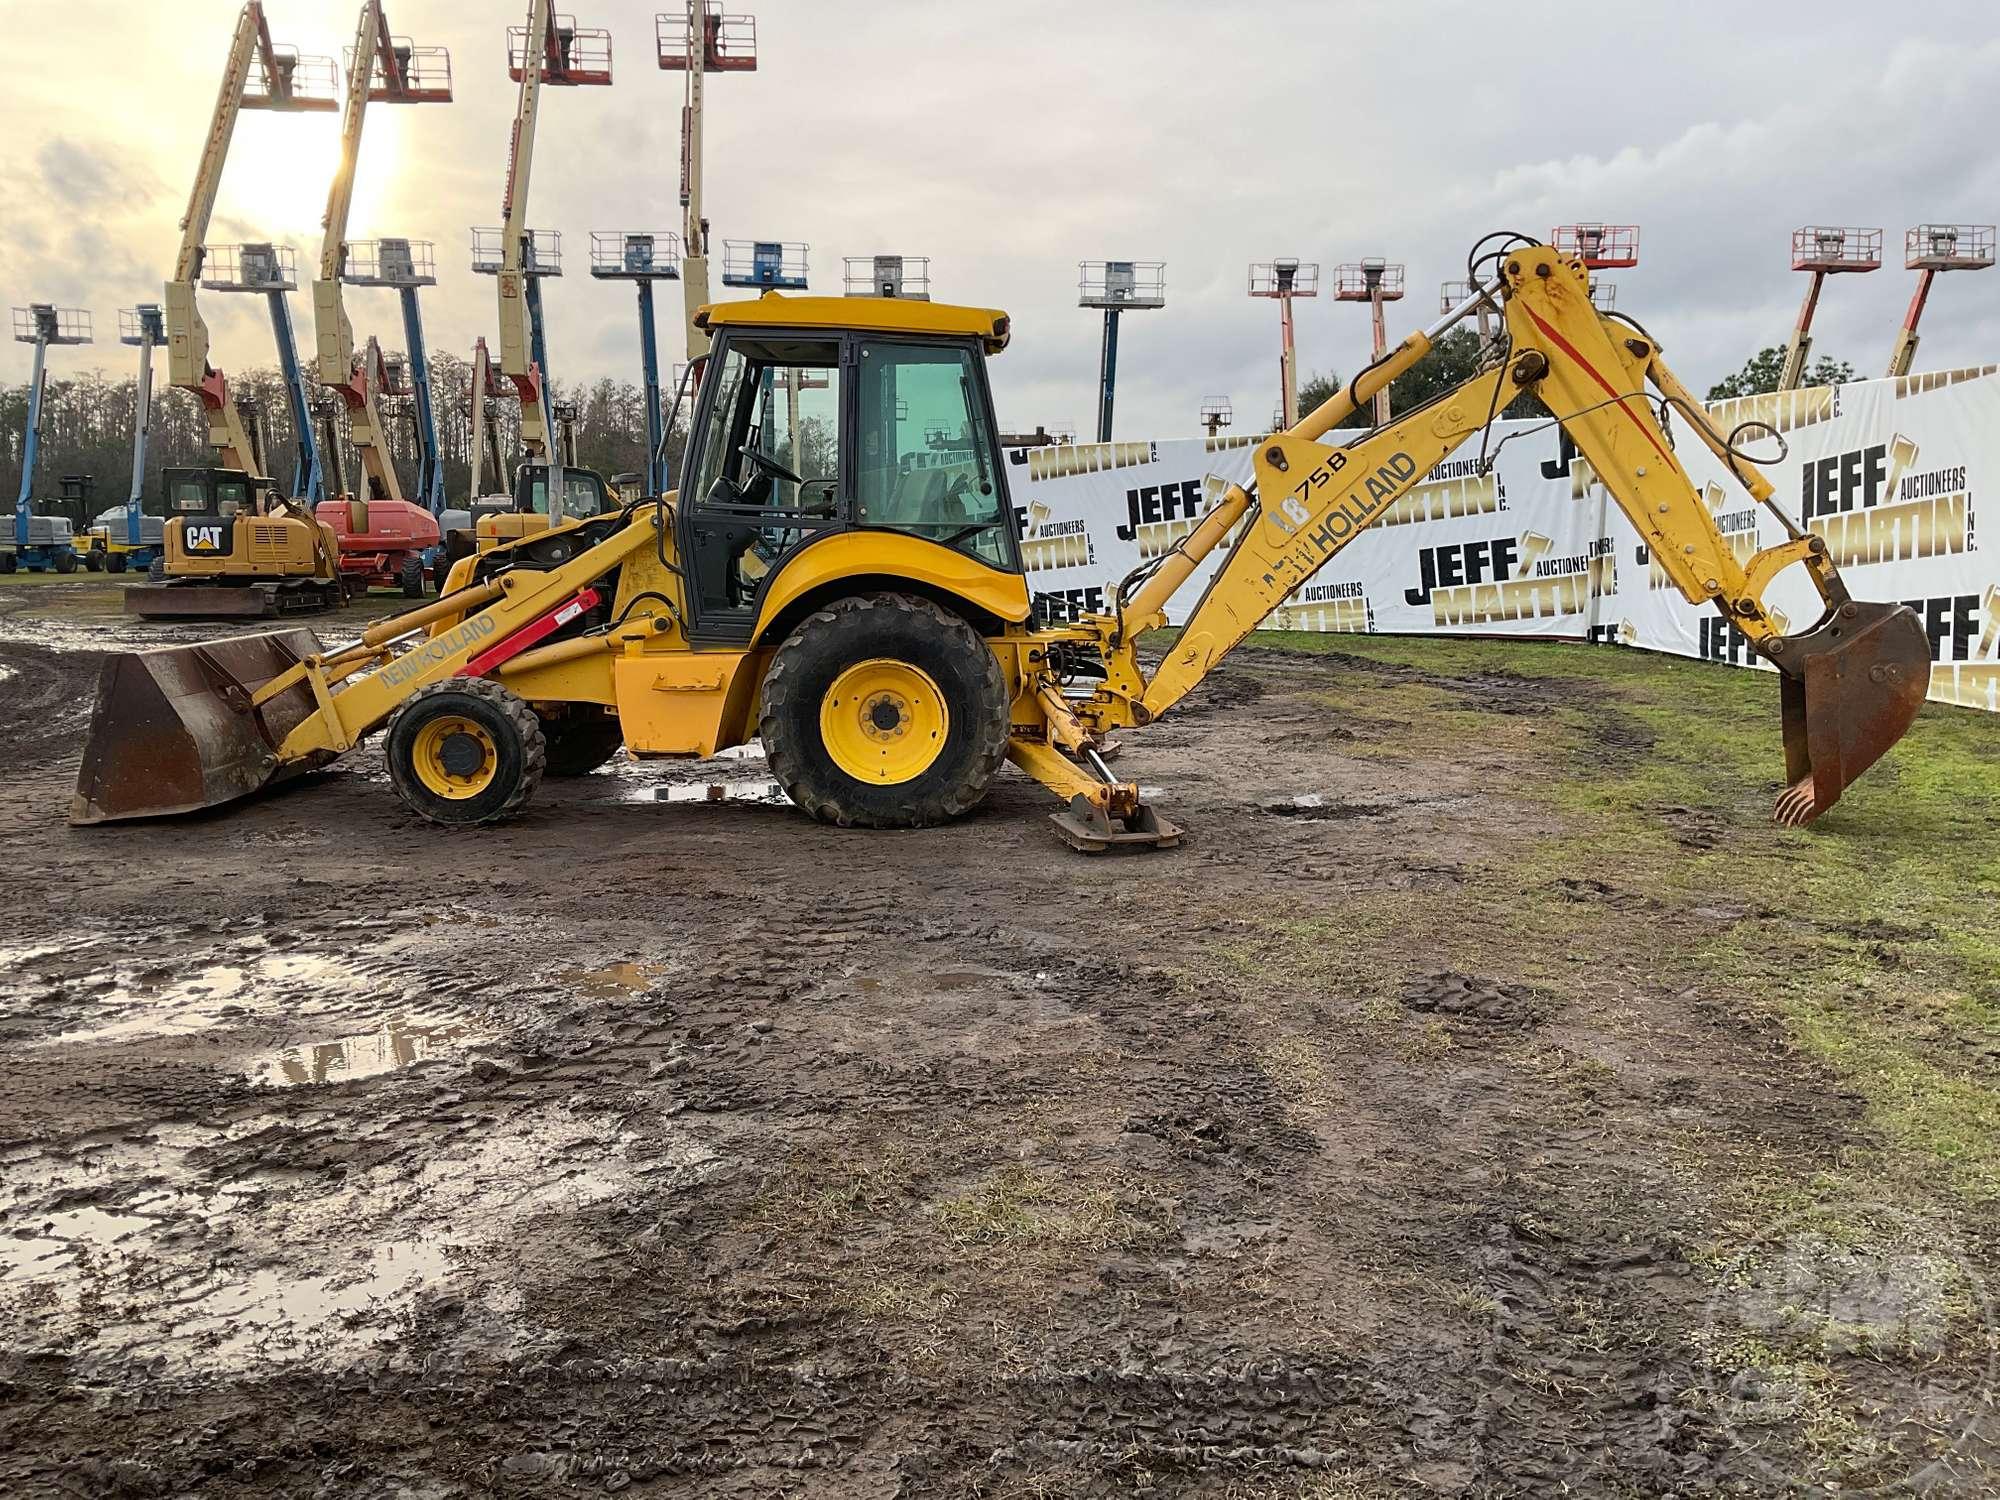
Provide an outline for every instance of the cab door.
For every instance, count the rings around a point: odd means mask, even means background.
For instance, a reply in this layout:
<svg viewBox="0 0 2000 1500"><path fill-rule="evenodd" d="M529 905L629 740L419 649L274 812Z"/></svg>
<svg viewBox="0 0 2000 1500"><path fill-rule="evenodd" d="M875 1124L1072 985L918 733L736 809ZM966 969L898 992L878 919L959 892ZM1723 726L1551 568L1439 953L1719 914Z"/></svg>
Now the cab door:
<svg viewBox="0 0 2000 1500"><path fill-rule="evenodd" d="M687 578L692 634L699 643L740 644L751 638L763 589L791 555L816 537L851 525L851 482L842 439L847 342L840 335L724 332L704 381L679 502L676 537Z"/></svg>

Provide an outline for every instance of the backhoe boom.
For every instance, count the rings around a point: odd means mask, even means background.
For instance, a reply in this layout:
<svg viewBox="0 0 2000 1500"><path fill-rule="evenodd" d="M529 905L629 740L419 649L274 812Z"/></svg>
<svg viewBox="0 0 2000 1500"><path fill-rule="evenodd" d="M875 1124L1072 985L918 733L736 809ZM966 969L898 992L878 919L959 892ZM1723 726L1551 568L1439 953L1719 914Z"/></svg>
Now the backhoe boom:
<svg viewBox="0 0 2000 1500"><path fill-rule="evenodd" d="M1928 684L1929 652L1922 630L1906 607L1850 600L1824 543L1781 515L1788 537L1740 563L1673 449L1646 385L1658 391L1660 411L1677 410L1757 502L1770 505L1774 487L1713 424L1638 327L1600 314L1591 304L1585 266L1543 245L1521 245L1504 255L1499 287L1479 287L1441 323L1411 338L1292 429L1259 445L1253 490L1232 487L1177 550L1166 555L1116 615L1086 619L1106 662L1106 682L1075 714L1094 740L1117 728L1148 723L1183 698L1234 647L1368 526L1525 390L1550 409L1685 599L1715 605L1782 674L1788 783L1774 814L1788 824L1810 821L1907 729ZM1502 298L1510 345L1504 359L1393 423L1335 447L1316 440L1424 354L1441 332L1495 292ZM1234 540L1167 657L1149 680L1140 672L1133 647L1137 635L1166 623L1165 605L1200 563L1233 535ZM1763 601L1772 579L1794 562L1804 565L1826 609L1819 623L1788 638Z"/></svg>

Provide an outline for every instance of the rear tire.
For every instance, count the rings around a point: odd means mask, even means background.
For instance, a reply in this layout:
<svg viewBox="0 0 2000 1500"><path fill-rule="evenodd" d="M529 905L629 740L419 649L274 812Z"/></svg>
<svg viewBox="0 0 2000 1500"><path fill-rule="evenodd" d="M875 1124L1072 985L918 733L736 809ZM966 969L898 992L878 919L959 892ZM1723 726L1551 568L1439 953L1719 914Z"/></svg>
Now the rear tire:
<svg viewBox="0 0 2000 1500"><path fill-rule="evenodd" d="M84 555L83 562L87 571L95 573L106 565L107 559L101 554L93 550Z"/></svg>
<svg viewBox="0 0 2000 1500"><path fill-rule="evenodd" d="M0 575L11 575L17 572L18 566L18 555L12 551L0 552Z"/></svg>
<svg viewBox="0 0 2000 1500"><path fill-rule="evenodd" d="M127 571L128 559L124 554L113 554L104 559L104 568L111 574L122 574Z"/></svg>
<svg viewBox="0 0 2000 1500"><path fill-rule="evenodd" d="M530 799L545 770L546 748L541 725L530 706L499 684L486 680L456 678L422 689L398 710L389 725L384 751L393 784L407 806L430 822L449 825L486 824L512 816Z"/></svg>
<svg viewBox="0 0 2000 1500"><path fill-rule="evenodd" d="M400 580L403 597L410 599L422 599L425 592L425 573L421 557L413 554L403 561L400 571Z"/></svg>
<svg viewBox="0 0 2000 1500"><path fill-rule="evenodd" d="M74 573L78 566L78 559L76 554L72 551L56 553L53 561L54 569L59 575L68 575Z"/></svg>
<svg viewBox="0 0 2000 1500"><path fill-rule="evenodd" d="M841 600L803 620L775 652L763 683L761 733L772 775L799 807L817 820L847 827L894 828L932 826L962 814L978 804L1006 755L1009 721L1007 684L993 650L965 620L919 597L883 594Z"/></svg>
<svg viewBox="0 0 2000 1500"><path fill-rule="evenodd" d="M590 774L611 760L623 746L622 729L617 719L607 714L590 715L587 708L540 719L546 747L546 776L565 778L578 777Z"/></svg>

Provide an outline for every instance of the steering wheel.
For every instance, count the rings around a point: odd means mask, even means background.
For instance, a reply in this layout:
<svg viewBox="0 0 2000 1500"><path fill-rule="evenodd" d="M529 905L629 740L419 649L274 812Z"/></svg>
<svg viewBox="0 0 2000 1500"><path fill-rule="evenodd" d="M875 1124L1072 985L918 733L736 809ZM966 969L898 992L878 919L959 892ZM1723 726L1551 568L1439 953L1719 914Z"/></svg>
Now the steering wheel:
<svg viewBox="0 0 2000 1500"><path fill-rule="evenodd" d="M739 453L767 476L797 485L803 482L800 477L768 454L747 444L739 448Z"/></svg>

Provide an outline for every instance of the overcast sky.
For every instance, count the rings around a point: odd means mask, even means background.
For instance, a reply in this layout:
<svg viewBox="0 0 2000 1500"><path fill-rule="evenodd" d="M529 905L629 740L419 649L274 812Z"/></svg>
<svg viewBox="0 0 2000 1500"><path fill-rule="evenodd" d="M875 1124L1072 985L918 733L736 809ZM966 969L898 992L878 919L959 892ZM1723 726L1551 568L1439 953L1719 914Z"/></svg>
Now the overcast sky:
<svg viewBox="0 0 2000 1500"><path fill-rule="evenodd" d="M1902 229L1915 222L2000 219L2000 9L1989 0L1619 3L1444 0L1121 4L756 0L760 71L711 80L706 185L714 241L752 237L809 241L814 289L839 290L840 257L886 251L930 256L937 298L1000 306L1014 315L1015 343L993 366L1002 425L1093 424L1099 321L1074 305L1080 259L1164 259L1168 305L1124 321L1116 432L1122 437L1189 435L1203 400L1226 396L1252 431L1277 399L1277 309L1244 294L1247 263L1287 254L1333 266L1371 254L1407 263L1409 296L1391 311L1391 334L1435 318L1440 282L1461 276L1469 243L1499 226L1536 234L1581 218L1643 225L1642 264L1617 274L1619 307L1646 321L1697 390L1788 332L1805 280L1788 269L1788 232L1806 222L1885 227L1889 265L1829 286L1815 347L1879 375L1915 276L1901 268ZM37 43L0 98L0 298L89 307L102 343L52 356L61 371L129 364L115 337L116 309L161 295L237 0L0 0L0 33ZM638 376L632 292L584 275L590 229L677 229L679 78L655 67L652 0L574 0L579 24L613 32L615 86L545 91L530 220L564 232L570 274L545 289L557 377ZM494 329L494 284L466 267L470 225L497 223L514 89L504 74L503 29L526 9L514 0L391 0L392 29L453 52L455 104L371 109L350 237L398 234L437 241L442 280L424 304L432 345L460 352ZM339 117L244 113L210 240L288 239L309 278ZM1919 369L2000 357L2000 272L1945 277L1931 299ZM1301 370L1352 371L1367 353L1367 309L1325 297L1298 307ZM270 0L275 39L336 57L353 36L354 0ZM225 369L271 363L270 335L256 299L205 294L216 360ZM356 329L400 345L393 293L349 290ZM662 298L662 349L681 351L678 289ZM6 344L0 376L25 376L28 346ZM309 293L292 298L309 343Z"/></svg>

